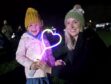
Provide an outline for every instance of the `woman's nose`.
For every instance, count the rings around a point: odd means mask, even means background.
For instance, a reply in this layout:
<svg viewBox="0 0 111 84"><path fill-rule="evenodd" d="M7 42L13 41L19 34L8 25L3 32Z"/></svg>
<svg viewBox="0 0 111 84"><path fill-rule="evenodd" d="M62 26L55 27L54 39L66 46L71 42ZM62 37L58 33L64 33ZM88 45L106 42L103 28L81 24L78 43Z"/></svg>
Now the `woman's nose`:
<svg viewBox="0 0 111 84"><path fill-rule="evenodd" d="M71 28L74 28L74 24L71 24Z"/></svg>

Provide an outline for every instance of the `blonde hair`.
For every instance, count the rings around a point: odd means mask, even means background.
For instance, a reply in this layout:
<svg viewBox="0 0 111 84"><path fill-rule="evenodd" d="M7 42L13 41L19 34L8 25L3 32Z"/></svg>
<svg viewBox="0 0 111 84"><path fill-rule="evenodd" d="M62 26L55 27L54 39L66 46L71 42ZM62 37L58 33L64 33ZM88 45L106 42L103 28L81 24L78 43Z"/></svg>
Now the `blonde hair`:
<svg viewBox="0 0 111 84"><path fill-rule="evenodd" d="M65 32L65 43L69 50L73 50L75 48L76 40L72 41L72 39L68 32L67 31L66 29Z"/></svg>
<svg viewBox="0 0 111 84"><path fill-rule="evenodd" d="M28 26L30 26L32 23L37 24L35 23L40 23L41 22L40 17L40 16L37 10L31 7L29 7L26 12L25 17L25 27L27 30Z"/></svg>

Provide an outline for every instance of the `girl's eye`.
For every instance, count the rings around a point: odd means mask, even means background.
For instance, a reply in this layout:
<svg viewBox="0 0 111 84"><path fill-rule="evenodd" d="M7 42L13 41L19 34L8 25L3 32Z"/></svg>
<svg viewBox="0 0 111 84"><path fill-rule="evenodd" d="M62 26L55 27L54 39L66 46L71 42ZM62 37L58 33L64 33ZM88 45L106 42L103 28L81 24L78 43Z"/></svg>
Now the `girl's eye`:
<svg viewBox="0 0 111 84"><path fill-rule="evenodd" d="M30 28L32 25L29 25Z"/></svg>

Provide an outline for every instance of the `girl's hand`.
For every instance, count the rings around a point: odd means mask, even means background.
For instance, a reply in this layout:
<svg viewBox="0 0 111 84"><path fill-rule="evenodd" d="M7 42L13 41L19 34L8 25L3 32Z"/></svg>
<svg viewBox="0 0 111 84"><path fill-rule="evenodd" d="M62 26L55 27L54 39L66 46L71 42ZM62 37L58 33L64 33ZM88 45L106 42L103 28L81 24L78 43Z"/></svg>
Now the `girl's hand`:
<svg viewBox="0 0 111 84"><path fill-rule="evenodd" d="M52 68L46 63L42 61L39 62L40 69L41 69L46 73L47 73L51 74L51 70Z"/></svg>
<svg viewBox="0 0 111 84"><path fill-rule="evenodd" d="M36 70L40 68L39 61L35 62L34 61L31 65L30 69L35 70Z"/></svg>

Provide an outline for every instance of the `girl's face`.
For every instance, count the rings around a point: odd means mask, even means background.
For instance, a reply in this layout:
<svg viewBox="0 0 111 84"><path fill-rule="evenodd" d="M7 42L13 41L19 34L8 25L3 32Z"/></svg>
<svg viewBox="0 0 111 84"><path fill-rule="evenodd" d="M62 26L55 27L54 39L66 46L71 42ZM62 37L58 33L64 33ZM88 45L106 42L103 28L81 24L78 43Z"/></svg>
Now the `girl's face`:
<svg viewBox="0 0 111 84"><path fill-rule="evenodd" d="M80 31L81 25L80 26L80 21L73 18L69 18L65 21L66 31L73 37L79 36L78 35Z"/></svg>
<svg viewBox="0 0 111 84"><path fill-rule="evenodd" d="M41 25L39 24L32 24L28 27L28 31L32 34L36 36L40 31L41 29Z"/></svg>

